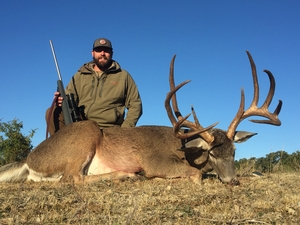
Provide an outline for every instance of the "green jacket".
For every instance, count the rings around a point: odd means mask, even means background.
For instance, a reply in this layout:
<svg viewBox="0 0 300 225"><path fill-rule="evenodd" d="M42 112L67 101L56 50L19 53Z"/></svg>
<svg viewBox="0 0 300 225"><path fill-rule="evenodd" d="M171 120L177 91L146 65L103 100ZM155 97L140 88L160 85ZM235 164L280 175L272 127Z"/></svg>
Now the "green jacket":
<svg viewBox="0 0 300 225"><path fill-rule="evenodd" d="M93 69L94 62L90 62L83 65L73 77L73 78L66 88L66 94L72 93L78 97L78 106L84 106L84 110L86 118L97 122L100 127L118 126L127 127L134 127L142 114L142 104L138 89L133 79L129 73L121 68L119 64L115 61L113 61L112 65L99 77ZM125 109L127 109L126 118L125 115Z"/></svg>

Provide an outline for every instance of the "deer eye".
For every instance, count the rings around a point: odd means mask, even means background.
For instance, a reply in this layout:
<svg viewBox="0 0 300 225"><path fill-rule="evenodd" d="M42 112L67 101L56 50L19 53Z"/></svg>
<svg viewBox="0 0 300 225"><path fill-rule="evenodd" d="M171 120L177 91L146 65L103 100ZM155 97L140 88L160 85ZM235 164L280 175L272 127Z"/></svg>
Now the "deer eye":
<svg viewBox="0 0 300 225"><path fill-rule="evenodd" d="M210 153L208 154L214 158L216 158L216 157L212 152L208 152Z"/></svg>

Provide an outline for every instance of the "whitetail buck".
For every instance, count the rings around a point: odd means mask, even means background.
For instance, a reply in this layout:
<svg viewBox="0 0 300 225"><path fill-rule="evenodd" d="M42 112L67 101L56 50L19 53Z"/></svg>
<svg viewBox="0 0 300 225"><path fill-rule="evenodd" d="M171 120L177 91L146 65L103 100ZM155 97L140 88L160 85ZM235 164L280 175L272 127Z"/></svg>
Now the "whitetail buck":
<svg viewBox="0 0 300 225"><path fill-rule="evenodd" d="M270 71L265 70L270 80L270 89L267 97L262 107L258 108L259 89L255 65L249 52L247 52L251 64L254 87L254 97L250 109L244 110L244 90L241 91L241 103L238 111L227 131L213 128L216 124L203 128L200 124L193 109L194 122L188 121L186 117L182 117L178 109L175 92L190 81L186 81L175 87L174 82L174 71L173 71L175 56L173 57L170 67L170 91L167 95L165 102L166 111L173 127L157 126L145 126L130 128L121 128L113 127L100 130L94 121L85 121L74 123L63 128L40 144L33 150L23 162L17 162L6 165L0 168L0 181L22 181L27 180L42 181L47 180L51 181L56 180L66 181L70 178L76 182L96 181L100 179L121 179L129 177L136 178L142 175L148 178L158 177L163 178L190 178L198 183L203 174L214 169L222 181L234 184L239 184L234 169L234 159L235 149L234 142L244 142L256 133L242 132L235 131L241 121L250 116L261 116L269 120L250 120L254 122L280 126L281 122L278 118L282 104L281 100L273 114L268 109L273 97L275 89L275 80ZM170 103L172 97L172 109Z"/></svg>

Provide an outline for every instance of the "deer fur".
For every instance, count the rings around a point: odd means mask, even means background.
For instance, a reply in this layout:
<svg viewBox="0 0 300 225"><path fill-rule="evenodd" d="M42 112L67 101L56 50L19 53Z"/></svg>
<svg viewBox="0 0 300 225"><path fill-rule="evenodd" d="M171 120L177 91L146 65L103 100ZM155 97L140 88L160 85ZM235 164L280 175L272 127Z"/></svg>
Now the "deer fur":
<svg viewBox="0 0 300 225"><path fill-rule="evenodd" d="M29 180L38 181L67 181L72 178L76 182L86 181L87 182L103 179L123 179L128 177L135 178L141 174L148 178L160 177L161 178L190 178L197 183L200 180L203 174L214 169L223 181L230 182L237 179L234 170L234 152L235 148L230 140L225 141L222 145L216 147L209 152L205 148L206 144L199 136L191 140L186 140L186 144L174 136L173 127L155 126L145 126L130 128L125 128L113 127L100 130L96 122L88 120L74 123L64 127L52 136L44 141L33 150L23 162L16 162L0 167L0 181L4 181L8 182ZM223 130L213 129L212 132L217 133L217 137L227 139L226 135ZM249 138L255 134L250 133L245 133ZM223 168L219 168L221 164Z"/></svg>

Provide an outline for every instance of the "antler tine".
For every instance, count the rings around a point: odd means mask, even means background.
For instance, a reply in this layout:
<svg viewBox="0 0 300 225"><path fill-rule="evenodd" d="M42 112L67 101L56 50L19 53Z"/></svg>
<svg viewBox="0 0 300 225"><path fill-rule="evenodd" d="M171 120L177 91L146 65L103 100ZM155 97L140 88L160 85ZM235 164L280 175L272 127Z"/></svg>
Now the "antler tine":
<svg viewBox="0 0 300 225"><path fill-rule="evenodd" d="M266 72L268 76L270 81L270 86L268 94L266 99L262 107L264 107L268 108L268 107L272 101L275 91L275 85L276 87L275 80L275 79L272 73L268 70L264 70L265 74Z"/></svg>
<svg viewBox="0 0 300 225"><path fill-rule="evenodd" d="M176 53L172 58L170 66L170 70L169 79L170 89L171 91L175 89L174 72L174 64L176 57ZM177 102L176 93L175 91L172 97L172 104L173 110L175 114L178 119L182 119L182 116L180 112L179 111ZM189 81L190 83L190 80Z"/></svg>
<svg viewBox="0 0 300 225"><path fill-rule="evenodd" d="M282 101L280 100L274 112L270 113L268 108L273 98L275 91L275 79L271 72L267 70L263 71L267 73L270 81L270 86L268 94L266 100L260 108L257 107L259 96L259 88L257 76L256 67L252 57L250 53L246 51L251 65L254 88L254 95L253 100L249 108L244 112L244 92L242 88L241 95L241 100L239 109L235 117L231 123L228 129L227 134L228 138L232 139L236 129L239 123L246 118L252 116L259 116L267 118L269 120L250 120L251 122L281 126L281 121L277 118L281 110L282 105Z"/></svg>
<svg viewBox="0 0 300 225"><path fill-rule="evenodd" d="M193 123L187 120L188 116L183 120L183 118L180 112L178 107L176 95L176 91L178 90L187 83L191 81L189 80L183 82L176 87L175 88L174 73L174 64L176 56L175 54L172 58L170 65L170 72L169 77L170 91L166 99L165 103L165 107L169 109L167 112L170 119L173 126L174 128L177 123L177 121L173 114L172 110L169 103L170 101L171 96L172 98L172 107L175 114L178 120L182 120L182 125L183 127L186 123L187 124L193 125ZM170 118L169 114L173 115Z"/></svg>
<svg viewBox="0 0 300 225"><path fill-rule="evenodd" d="M202 127L199 122L198 117L197 119L196 113L193 106L192 105L191 109L195 123L197 127ZM204 129L205 131L209 130L217 125L219 122L217 122L213 124ZM209 141L209 143L213 142L213 139ZM206 137L209 138L211 137Z"/></svg>
<svg viewBox="0 0 300 225"><path fill-rule="evenodd" d="M259 86L258 82L256 66L250 53L248 52L250 51L246 51L247 54L250 62L252 73L254 89L254 95L253 100L250 107L254 107L257 106L259 98Z"/></svg>
<svg viewBox="0 0 300 225"><path fill-rule="evenodd" d="M187 119L190 115L183 117L182 116L179 110L176 97L176 91L178 90L187 83L191 81L189 80L188 80L175 87L174 76L174 63L176 55L174 55L171 61L170 68L169 80L170 86L170 91L167 95L165 102L165 107L167 111L168 116L174 128L174 130L176 137L183 139L194 136L194 135L199 134L201 133L201 137L206 141L209 143L212 143L214 139L213 135L212 135L206 131L212 128L212 127L216 125L217 124L214 124L206 128L203 128L198 121L197 117L196 117L194 112L193 110L194 119L196 118L196 124L189 121ZM182 126L185 126L195 131L192 132L187 133L189 134L183 134L179 131ZM170 105L170 100L172 97L172 104L173 110L178 120L177 122L176 118L175 118Z"/></svg>
<svg viewBox="0 0 300 225"><path fill-rule="evenodd" d="M268 108L270 104L271 103L275 92L275 88L276 84L275 83L275 79L272 73L268 70L264 70L265 73L267 73L270 81L270 86L269 91L267 97L265 101L261 107L262 112L263 112L261 116L263 116L269 119L270 120L249 120L252 122L258 123L269 124L279 126L281 125L281 121L278 118L278 116L281 110L282 105L282 101L280 99L276 108L273 113L268 112ZM269 115L269 117L264 115L267 114ZM245 117L247 116L246 114Z"/></svg>
<svg viewBox="0 0 300 225"><path fill-rule="evenodd" d="M203 133L201 132L205 132L210 135L207 131L217 125L217 123L213 124L206 128L204 128L197 122L197 123L201 126L198 127L193 123L187 120L187 119L191 114L191 113L184 117L180 116L179 118L178 116L178 122L175 118L173 114L172 109L170 105L170 99L173 97L174 93L178 91L181 87L190 82L190 80L188 80L181 83L168 93L165 102L165 107L169 118L174 128L174 132L176 137L182 139L186 139L195 135L200 134L203 139L209 143L213 143L213 137L211 140L210 136L205 136L205 134L203 138ZM185 126L190 128L194 130L194 131L184 134L183 134L179 131L182 126ZM193 109L192 108L194 118L196 118L196 122L198 120ZM181 115L179 111L177 112Z"/></svg>
<svg viewBox="0 0 300 225"><path fill-rule="evenodd" d="M211 140L209 138L207 139L211 141L208 141L203 137L201 133L204 132L205 132L211 129L219 123L217 122L209 126L198 131L194 131L187 133L182 134L180 131L179 131L182 126L182 123L184 123L186 119L191 115L189 113L188 115L184 117L180 120L177 123L174 127L175 136L178 138L182 139L186 139L193 136L197 134L200 134L203 139L208 143L212 143L213 141L213 139Z"/></svg>
<svg viewBox="0 0 300 225"><path fill-rule="evenodd" d="M186 84L190 82L190 80L186 80L188 81L185 81L180 84L168 93L165 100L165 106L167 113L168 116L173 126L174 127L177 123L177 121L175 117L174 116L172 109L170 105L170 100L178 89L179 89ZM179 117L179 120L182 119L182 115L180 119ZM175 100L176 102L176 99Z"/></svg>

